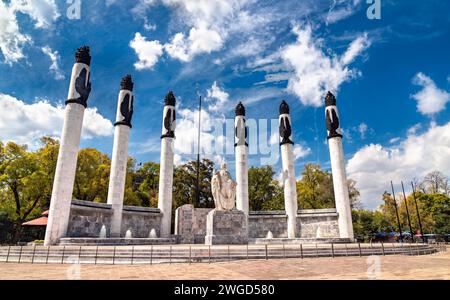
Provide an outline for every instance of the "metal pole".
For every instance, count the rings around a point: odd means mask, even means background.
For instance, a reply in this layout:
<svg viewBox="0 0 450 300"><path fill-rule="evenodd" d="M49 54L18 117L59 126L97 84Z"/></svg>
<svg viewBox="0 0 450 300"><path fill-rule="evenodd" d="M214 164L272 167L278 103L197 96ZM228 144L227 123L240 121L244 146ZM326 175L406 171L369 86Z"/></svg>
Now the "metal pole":
<svg viewBox="0 0 450 300"><path fill-rule="evenodd" d="M334 257L334 247L333 243L331 243L332 257L333 259Z"/></svg>
<svg viewBox="0 0 450 300"><path fill-rule="evenodd" d="M152 265L153 259L153 245L151 245L150 261L151 266Z"/></svg>
<svg viewBox="0 0 450 300"><path fill-rule="evenodd" d="M82 246L79 247L78 256L78 262L80 265L80 259Z"/></svg>
<svg viewBox="0 0 450 300"><path fill-rule="evenodd" d="M189 264L191 264L191 246L189 246Z"/></svg>
<svg viewBox="0 0 450 300"><path fill-rule="evenodd" d="M36 248L36 244L34 244L33 253L31 263L32 265L34 262L34 260Z"/></svg>
<svg viewBox="0 0 450 300"><path fill-rule="evenodd" d="M286 258L286 254L285 245L283 242L283 258Z"/></svg>
<svg viewBox="0 0 450 300"><path fill-rule="evenodd" d="M170 246L169 251L169 264L171 264L172 258L172 246Z"/></svg>
<svg viewBox="0 0 450 300"><path fill-rule="evenodd" d="M403 241L403 237L401 225L399 216L398 211L397 204L395 198L395 193L392 181L391 180L392 195L393 197L395 210L397 219L399 232L400 234L400 239L402 243Z"/></svg>
<svg viewBox="0 0 450 300"><path fill-rule="evenodd" d="M266 260L268 260L268 248L266 243L265 245L265 252Z"/></svg>
<svg viewBox="0 0 450 300"><path fill-rule="evenodd" d="M209 244L208 249L208 259L209 257L208 263L211 263L211 247Z"/></svg>
<svg viewBox="0 0 450 300"><path fill-rule="evenodd" d="M246 253L247 261L249 258L248 249L249 251L248 242L246 245Z"/></svg>
<svg viewBox="0 0 450 300"><path fill-rule="evenodd" d="M63 246L62 257L61 264L65 263L64 262L65 248L65 246Z"/></svg>
<svg viewBox="0 0 450 300"><path fill-rule="evenodd" d="M9 257L10 253L11 245L9 245L7 254L6 263L10 262L9 261Z"/></svg>
<svg viewBox="0 0 450 300"><path fill-rule="evenodd" d="M418 219L419 227L421 235L421 236L423 243L425 243L425 239L423 231L422 226L420 215L416 198L415 193L415 187L412 181L411 180L411 184L413 192L413 197L415 205L417 217Z"/></svg>
<svg viewBox="0 0 450 300"><path fill-rule="evenodd" d="M401 180L401 183L403 194L405 206L407 215L408 223L410 228L411 240L414 241L414 235L411 223L407 201L404 188L403 182Z"/></svg>
<svg viewBox="0 0 450 300"><path fill-rule="evenodd" d="M113 251L113 261L112 262L114 266L115 263L115 258L116 250L116 246L114 246Z"/></svg>
<svg viewBox="0 0 450 300"><path fill-rule="evenodd" d="M302 244L300 244L300 249L301 259L303 259L303 253Z"/></svg>
<svg viewBox="0 0 450 300"><path fill-rule="evenodd" d="M202 98L200 95L199 100L199 115L198 134L198 138L197 151L198 149L197 158L197 177L196 196L196 201L198 206L200 203L200 153L201 133L201 114L202 102Z"/></svg>
<svg viewBox="0 0 450 300"><path fill-rule="evenodd" d="M382 255L385 256L385 251L383 242L381 242L382 250Z"/></svg>
<svg viewBox="0 0 450 300"><path fill-rule="evenodd" d="M21 261L22 252L23 246L20 246L20 250L18 263L22 262Z"/></svg>
<svg viewBox="0 0 450 300"><path fill-rule="evenodd" d="M362 244L358 243L359 250L359 254L360 258L362 255L361 249L361 245Z"/></svg>
<svg viewBox="0 0 450 300"><path fill-rule="evenodd" d="M228 260L230 261L231 260L230 251L230 245L228 245L228 251L227 249L228 253Z"/></svg>
<svg viewBox="0 0 450 300"><path fill-rule="evenodd" d="M98 249L98 245L96 246L95 261L95 266L97 263Z"/></svg>
<svg viewBox="0 0 450 300"><path fill-rule="evenodd" d="M133 266L134 258L134 246L132 246L132 252L131 263Z"/></svg>
<svg viewBox="0 0 450 300"><path fill-rule="evenodd" d="M48 262L49 254L50 250L50 246L48 246L47 251L46 259L45 264L49 263Z"/></svg>

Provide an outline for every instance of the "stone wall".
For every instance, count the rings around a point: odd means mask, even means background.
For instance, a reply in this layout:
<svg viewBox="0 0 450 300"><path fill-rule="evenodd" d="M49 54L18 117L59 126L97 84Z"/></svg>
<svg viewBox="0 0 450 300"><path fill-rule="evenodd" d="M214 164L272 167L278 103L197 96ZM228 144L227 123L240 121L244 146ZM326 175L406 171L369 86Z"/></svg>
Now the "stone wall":
<svg viewBox="0 0 450 300"><path fill-rule="evenodd" d="M331 209L323 209L299 210L297 220L297 235L301 238L339 238L338 215L335 208ZM206 234L206 217L211 209L195 208L191 205L183 205L176 210L175 215L175 232L179 243L204 243L204 238ZM268 231L272 232L274 238L287 238L287 217L284 211L251 211L248 220L249 238L266 238Z"/></svg>
<svg viewBox="0 0 450 300"><path fill-rule="evenodd" d="M201 244L205 242L207 214L213 209L209 208L194 208L192 205L188 204L180 207L176 209L175 214L175 234L178 239L178 243L187 244L193 243L197 243Z"/></svg>
<svg viewBox="0 0 450 300"><path fill-rule="evenodd" d="M284 211L251 211L249 217L249 238L265 238L270 230L275 238L287 238L287 216Z"/></svg>
<svg viewBox="0 0 450 300"><path fill-rule="evenodd" d="M103 203L96 203L88 201L72 200L67 237L99 237L102 226L105 225L107 231L106 236L110 237L110 230L112 214L112 209L111 205ZM161 214L159 209L155 208L124 206L123 211L121 233L121 237L124 237L127 230L131 231L133 237L140 238L148 238L151 228L154 228L159 238L160 234Z"/></svg>

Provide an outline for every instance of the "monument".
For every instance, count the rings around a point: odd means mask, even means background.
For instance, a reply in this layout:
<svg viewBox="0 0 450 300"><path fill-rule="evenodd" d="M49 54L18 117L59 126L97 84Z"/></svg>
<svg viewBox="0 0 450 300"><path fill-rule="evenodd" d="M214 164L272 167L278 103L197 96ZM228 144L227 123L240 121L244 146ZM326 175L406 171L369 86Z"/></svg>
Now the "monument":
<svg viewBox="0 0 450 300"><path fill-rule="evenodd" d="M107 203L112 205L113 212L111 221L110 234L111 237L121 237L121 230L123 203L128 156L128 146L130 131L132 126L131 121L133 113L133 103L134 99L133 94L133 85L131 75L126 75L122 80L120 84L120 89L118 97L118 104L116 118L114 140L112 155L110 178L108 193Z"/></svg>
<svg viewBox="0 0 450 300"><path fill-rule="evenodd" d="M342 134L340 126L339 114L336 105L336 97L330 92L328 92L325 99L325 105L326 125L328 133L328 140L330 155L332 174L335 199L336 208L338 215L338 222L340 238L350 239L350 242L354 240L351 211L347 181L345 170L345 165L342 141Z"/></svg>
<svg viewBox="0 0 450 300"><path fill-rule="evenodd" d="M209 245L218 244L244 244L248 242L247 223L247 217L244 212L236 209L235 205L236 187L237 183L232 180L229 172L227 171L225 162L223 163L220 170L213 175L211 182L211 187L215 205L215 209L214 209L208 213L206 223L206 229L205 244Z"/></svg>
<svg viewBox="0 0 450 300"><path fill-rule="evenodd" d="M248 142L247 144L248 129L246 125L245 114L245 108L241 102L239 102L235 110L236 117L235 118L235 153L236 175L237 186L236 195L236 205L237 209L243 211L248 217L249 211L248 182L248 164L247 160L248 154Z"/></svg>
<svg viewBox="0 0 450 300"><path fill-rule="evenodd" d="M176 117L175 108L176 100L172 91L170 91L165 98L162 127L161 146L159 187L158 200L158 207L163 215L161 222L161 229L160 236L165 238L170 237L171 231L172 202L173 178L174 145L175 133L175 123Z"/></svg>
<svg viewBox="0 0 450 300"><path fill-rule="evenodd" d="M287 218L287 237L294 240L297 236L296 232L297 230L297 209L298 211L295 169L295 158L293 152L293 144L294 146L292 135L291 119L289 113L289 105L283 100L280 105L279 110L280 115L279 118L279 126L280 142L282 162L282 182L284 189L284 199Z"/></svg>
<svg viewBox="0 0 450 300"><path fill-rule="evenodd" d="M73 188L74 184L78 153L84 114L91 89L90 76L90 65L91 59L89 47L83 46L76 51L75 62L72 71L68 95L68 100L66 101L65 114L57 163L50 205L49 215L45 237L45 246L58 244L60 238L66 235L69 222Z"/></svg>

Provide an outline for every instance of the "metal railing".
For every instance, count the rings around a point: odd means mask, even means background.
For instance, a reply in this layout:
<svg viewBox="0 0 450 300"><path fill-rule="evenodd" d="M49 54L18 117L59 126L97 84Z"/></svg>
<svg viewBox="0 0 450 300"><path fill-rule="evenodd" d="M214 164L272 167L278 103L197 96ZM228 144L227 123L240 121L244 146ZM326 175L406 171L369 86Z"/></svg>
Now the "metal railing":
<svg viewBox="0 0 450 300"><path fill-rule="evenodd" d="M445 243L426 244L416 243L354 243L352 244L262 244L240 245L216 245L212 246L200 245L113 246L14 246L0 247L0 263L63 264L131 264L183 263L216 262L247 259L260 259L264 260L294 258L311 258L328 257L332 258L354 256L361 257L375 255L381 256L392 255L428 255L447 251Z"/></svg>

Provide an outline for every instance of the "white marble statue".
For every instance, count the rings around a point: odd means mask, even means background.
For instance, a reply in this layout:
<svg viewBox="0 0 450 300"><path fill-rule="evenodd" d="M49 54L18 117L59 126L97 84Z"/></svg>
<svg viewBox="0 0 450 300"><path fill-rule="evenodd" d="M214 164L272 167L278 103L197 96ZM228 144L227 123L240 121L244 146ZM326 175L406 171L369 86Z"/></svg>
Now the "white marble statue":
<svg viewBox="0 0 450 300"><path fill-rule="evenodd" d="M230 173L227 171L225 162L221 165L221 169L214 174L211 181L212 191L213 196L216 210L231 210L235 208L236 184L231 178Z"/></svg>

